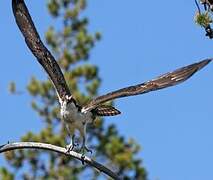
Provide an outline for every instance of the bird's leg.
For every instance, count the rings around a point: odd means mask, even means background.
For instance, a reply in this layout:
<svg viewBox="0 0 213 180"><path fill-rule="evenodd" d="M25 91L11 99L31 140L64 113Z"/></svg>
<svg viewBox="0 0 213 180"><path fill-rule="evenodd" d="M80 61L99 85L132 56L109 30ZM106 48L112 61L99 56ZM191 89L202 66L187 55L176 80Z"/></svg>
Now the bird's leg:
<svg viewBox="0 0 213 180"><path fill-rule="evenodd" d="M73 149L77 146L79 145L75 143L75 136L74 132L70 133L69 128L66 124L65 128L66 127L68 134L71 140L69 145L66 146L67 152L69 152L73 150Z"/></svg>
<svg viewBox="0 0 213 180"><path fill-rule="evenodd" d="M69 152L73 150L73 149L77 146L79 145L75 143L75 135L73 134L71 138L71 140L70 144L66 146L67 152Z"/></svg>
<svg viewBox="0 0 213 180"><path fill-rule="evenodd" d="M85 150L87 152L90 152L92 155L92 150L89 149L86 145L86 137L84 136L82 137L83 139L82 145L80 151L83 151L83 154L85 154Z"/></svg>
<svg viewBox="0 0 213 180"><path fill-rule="evenodd" d="M86 145L86 126L85 124L83 132L80 132L82 137L82 145L80 149L80 152L81 150L84 156L86 150L86 152L90 152L92 155L92 150L89 149Z"/></svg>

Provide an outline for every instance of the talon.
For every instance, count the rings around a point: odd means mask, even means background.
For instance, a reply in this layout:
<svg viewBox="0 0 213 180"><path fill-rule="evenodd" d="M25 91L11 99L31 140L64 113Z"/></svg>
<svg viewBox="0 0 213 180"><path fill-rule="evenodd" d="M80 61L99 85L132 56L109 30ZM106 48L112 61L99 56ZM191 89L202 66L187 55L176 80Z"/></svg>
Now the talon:
<svg viewBox="0 0 213 180"><path fill-rule="evenodd" d="M82 154L81 159L82 165L85 165L85 156L86 155Z"/></svg>
<svg viewBox="0 0 213 180"><path fill-rule="evenodd" d="M92 154L92 150L88 149L86 146L84 147L86 151Z"/></svg>
<svg viewBox="0 0 213 180"><path fill-rule="evenodd" d="M67 151L68 154L71 150L72 152L77 145L78 147L78 144L73 143L71 144L70 144L65 147Z"/></svg>
<svg viewBox="0 0 213 180"><path fill-rule="evenodd" d="M82 146L79 151L80 152L82 152L84 156L85 152L85 151L91 153L92 155L92 150L91 150L85 146Z"/></svg>
<svg viewBox="0 0 213 180"><path fill-rule="evenodd" d="M68 153L74 149L75 148L71 145L66 145L65 149L67 150L66 153Z"/></svg>

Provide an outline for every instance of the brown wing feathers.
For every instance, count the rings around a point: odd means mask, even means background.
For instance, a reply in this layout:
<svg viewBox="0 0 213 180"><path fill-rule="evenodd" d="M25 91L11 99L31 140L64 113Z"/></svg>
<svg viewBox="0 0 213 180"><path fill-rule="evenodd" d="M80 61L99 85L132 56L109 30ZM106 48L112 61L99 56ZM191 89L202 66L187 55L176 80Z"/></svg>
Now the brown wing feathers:
<svg viewBox="0 0 213 180"><path fill-rule="evenodd" d="M101 105L99 106L93 110L93 114L94 113L99 116L114 116L120 114L121 114L121 112L115 108L111 106L103 105Z"/></svg>
<svg viewBox="0 0 213 180"><path fill-rule="evenodd" d="M13 12L18 26L22 33L29 48L46 71L50 77L56 89L60 99L63 101L66 95L70 96L71 94L65 80L60 68L55 59L44 45L41 40L26 6L23 0L12 0ZM168 87L173 86L186 80L199 70L208 64L213 59L207 59L200 62L192 64L160 76L155 79L146 82L141 84L120 89L107 94L96 98L91 101L85 106L83 107L84 111L95 110L96 114L101 116L110 115L115 115L120 114L120 111L110 106L105 106L101 104L114 99L129 96L137 95L161 89Z"/></svg>
<svg viewBox="0 0 213 180"><path fill-rule="evenodd" d="M192 76L192 75L212 61L212 59L207 59L200 62L189 65L185 67L180 68L174 71L160 76L155 79L148 81L144 83L133 86L131 86L117 90L102 96L100 96L96 98L91 101L85 106L83 107L85 110L89 110L93 109L97 107L101 104L114 99L129 96L137 95L157 90L176 85L184 81L185 81Z"/></svg>
<svg viewBox="0 0 213 180"><path fill-rule="evenodd" d="M25 39L27 45L31 51L37 59L40 64L41 64L48 74L54 85L60 98L61 100L62 98L62 101L65 96L66 95L70 96L71 95L60 68L55 59L44 45L40 38L30 15L26 6L24 2L24 0L12 0L12 5L13 11L16 21L17 24Z"/></svg>

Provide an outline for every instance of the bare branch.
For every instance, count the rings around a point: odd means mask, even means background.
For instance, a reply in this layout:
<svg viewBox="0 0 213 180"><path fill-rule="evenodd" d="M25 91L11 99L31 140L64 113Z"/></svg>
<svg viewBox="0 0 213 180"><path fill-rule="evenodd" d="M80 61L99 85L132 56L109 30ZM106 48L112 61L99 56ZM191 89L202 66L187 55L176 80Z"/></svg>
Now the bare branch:
<svg viewBox="0 0 213 180"><path fill-rule="evenodd" d="M81 163L86 163L91 166L104 173L110 177L114 179L119 180L121 179L118 175L103 165L88 157L74 151L67 152L67 149L65 148L49 144L44 143L32 142L17 142L13 143L9 143L0 146L0 153L20 149L40 149L47 150L59 153L79 160L83 162Z"/></svg>

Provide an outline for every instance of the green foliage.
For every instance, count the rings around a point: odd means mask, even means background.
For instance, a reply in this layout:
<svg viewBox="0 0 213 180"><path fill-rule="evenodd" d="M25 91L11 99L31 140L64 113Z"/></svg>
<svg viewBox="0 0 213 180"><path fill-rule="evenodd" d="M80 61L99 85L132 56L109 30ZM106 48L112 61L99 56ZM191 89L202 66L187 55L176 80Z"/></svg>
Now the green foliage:
<svg viewBox="0 0 213 180"><path fill-rule="evenodd" d="M101 81L98 75L98 67L88 63L90 51L95 45L97 41L101 39L101 34L98 32L92 34L87 31L88 19L84 17L80 19L80 14L86 7L86 0L48 0L48 9L50 14L62 22L62 29L58 30L51 26L46 33L46 42L54 53L64 73L67 82L72 93L80 104L84 104L91 98L96 95ZM0 178L7 180L17 178L17 173L24 179L71 179L75 180L80 178L84 179L89 176L84 177L85 174L90 174L90 179L96 179L102 175L90 167L82 165L79 161L54 153L35 150L22 150L6 153L5 157L11 167L10 169L0 168ZM142 165L142 161L136 156L140 149L139 145L131 139L127 140L123 136L119 135L118 131L114 125L106 126L103 119L97 119L93 125L89 126L87 132L88 146L93 148L93 157L117 172L126 179L135 179L146 180L146 172ZM38 134L29 132L20 139L23 141L32 141L49 143L61 146L65 146L69 140L68 134L60 118L56 94L52 84L49 80L41 81L32 76L31 82L27 86L29 93L33 98L32 107L43 121L43 128ZM14 91L16 85L12 84L10 90Z"/></svg>
<svg viewBox="0 0 213 180"><path fill-rule="evenodd" d="M210 24L212 23L212 19L208 11L207 12L201 13L196 13L195 18L196 25L197 24L200 26L205 28L206 27Z"/></svg>
<svg viewBox="0 0 213 180"><path fill-rule="evenodd" d="M14 179L14 175L11 173L5 168L0 168L0 179L5 180L13 180Z"/></svg>

